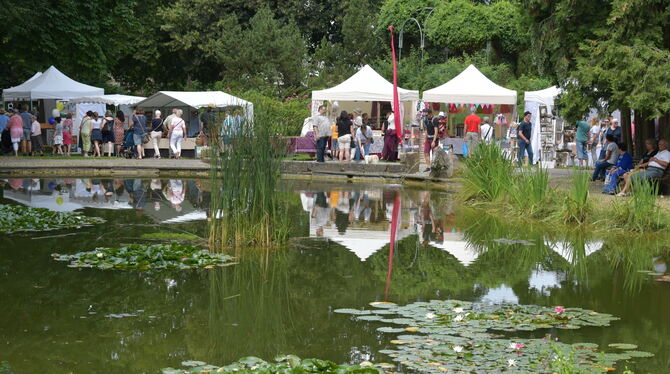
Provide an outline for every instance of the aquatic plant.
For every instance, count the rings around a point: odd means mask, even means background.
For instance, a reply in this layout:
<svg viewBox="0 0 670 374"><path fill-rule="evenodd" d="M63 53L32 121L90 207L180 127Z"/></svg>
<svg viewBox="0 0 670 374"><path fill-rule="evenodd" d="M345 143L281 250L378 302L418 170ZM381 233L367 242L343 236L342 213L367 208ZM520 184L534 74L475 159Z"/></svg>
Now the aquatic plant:
<svg viewBox="0 0 670 374"><path fill-rule="evenodd" d="M419 334L401 335L390 341L396 348L380 351L412 370L433 373L448 371L481 372L497 372L513 368L522 372L554 373L564 360L564 367L578 368L574 372L601 372L616 361L639 357L636 351L609 353L596 351L597 345L590 343L578 343L570 345L559 342L549 335L542 339L531 339L515 337L511 333L522 331L533 331L541 329L578 329L584 326L606 326L617 318L611 315L579 308L547 307L532 305L492 304L466 302L454 300L433 300L429 302L418 302L404 306L399 306L392 303L370 303L375 309L363 310L339 309L334 312L349 314L355 319L365 321L376 321L392 324L399 327L382 327L377 330L384 333L410 332Z"/></svg>
<svg viewBox="0 0 670 374"><path fill-rule="evenodd" d="M286 203L276 190L281 170L281 160L286 152L286 146L281 138L271 131L272 114L267 112L261 107L255 107L254 119L242 116L233 128L225 129L223 139L211 145L215 151L211 158L212 199L211 210L210 242L215 249L223 248L227 246L269 246L287 241L290 221L286 213Z"/></svg>
<svg viewBox="0 0 670 374"><path fill-rule="evenodd" d="M660 210L656 203L659 188L657 183L650 183L644 180L632 179L632 191L629 199L625 199L614 205L614 210L613 219L615 226L638 232L648 232L666 230L669 228L668 216Z"/></svg>
<svg viewBox="0 0 670 374"><path fill-rule="evenodd" d="M335 374L383 374L381 367L388 368L388 364L376 368L370 363L359 365L339 365L329 361L317 359L302 359L292 355L276 356L275 362L268 362L256 357L247 357L225 366L219 367L212 365L208 365L203 362L197 361L187 361L181 363L188 368L182 369L166 368L162 369L162 374L177 374L216 373L242 373L255 374L278 373L293 373L310 374L314 373Z"/></svg>
<svg viewBox="0 0 670 374"><path fill-rule="evenodd" d="M151 233L143 233L139 239L148 240L173 241L190 241L202 239L198 236L193 234L172 232L155 232Z"/></svg>
<svg viewBox="0 0 670 374"><path fill-rule="evenodd" d="M69 212L57 212L42 208L33 208L25 206L15 205L6 205L0 204L0 233L11 233L20 232L43 231L88 226L96 224L103 223L104 219L97 217L88 217L77 213Z"/></svg>
<svg viewBox="0 0 670 374"><path fill-rule="evenodd" d="M504 154L498 145L494 144L482 144L478 146L477 151L472 153L465 161L466 167L463 174L463 186L462 195L465 200L472 200L495 201L502 197L512 181L513 173L513 168L511 160L508 156Z"/></svg>
<svg viewBox="0 0 670 374"><path fill-rule="evenodd" d="M519 174L514 176L509 187L509 195L518 211L519 209L525 215L532 217L540 216L549 211L550 205L547 201L547 194L550 190L549 185L549 174L546 168L538 166L534 167L522 168Z"/></svg>
<svg viewBox="0 0 670 374"><path fill-rule="evenodd" d="M134 244L117 248L98 248L93 251L81 252L69 255L55 253L51 256L57 261L69 261L68 267L77 268L95 268L105 270L111 269L126 270L173 269L191 269L202 268L209 269L219 266L225 266L234 264L234 258L228 255L211 253L207 250L197 247L172 242L168 244L160 244L150 245Z"/></svg>

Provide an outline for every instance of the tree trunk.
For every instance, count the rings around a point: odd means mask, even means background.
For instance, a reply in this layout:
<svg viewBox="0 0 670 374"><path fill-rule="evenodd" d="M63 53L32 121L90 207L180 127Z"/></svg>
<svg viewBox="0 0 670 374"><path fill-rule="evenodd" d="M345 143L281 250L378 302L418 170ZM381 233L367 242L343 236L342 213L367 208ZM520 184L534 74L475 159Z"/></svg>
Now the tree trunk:
<svg viewBox="0 0 670 374"><path fill-rule="evenodd" d="M663 139L670 140L670 113L665 113L665 115L659 118L659 135L661 139Z"/></svg>
<svg viewBox="0 0 670 374"><path fill-rule="evenodd" d="M631 110L628 108L622 108L621 111L622 139L623 144L627 152L629 152L632 156L633 152L633 143L631 123Z"/></svg>

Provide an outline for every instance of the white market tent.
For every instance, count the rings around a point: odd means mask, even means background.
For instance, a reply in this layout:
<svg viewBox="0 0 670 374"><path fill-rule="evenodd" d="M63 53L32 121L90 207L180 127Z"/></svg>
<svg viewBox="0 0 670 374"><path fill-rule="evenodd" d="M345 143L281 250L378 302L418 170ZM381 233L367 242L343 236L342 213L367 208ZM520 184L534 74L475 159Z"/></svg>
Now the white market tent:
<svg viewBox="0 0 670 374"><path fill-rule="evenodd" d="M82 104L86 103L91 104L101 104L117 106L124 105L133 105L138 103L146 99L145 97L113 94L108 95L92 96L88 96L76 98L69 100L69 104Z"/></svg>
<svg viewBox="0 0 670 374"><path fill-rule="evenodd" d="M343 82L336 86L328 89L312 91L312 99L324 101L385 101L389 102L393 101L393 84L384 78L371 67L366 65L352 76ZM419 101L419 92L401 88L398 88L399 101Z"/></svg>
<svg viewBox="0 0 670 374"><path fill-rule="evenodd" d="M76 81L68 77L53 66L40 75L29 80L18 86L3 90L3 100L7 101L16 100L20 100L61 99L68 99L86 96L95 96L104 95L104 89L87 85Z"/></svg>
<svg viewBox="0 0 670 374"><path fill-rule="evenodd" d="M423 100L428 102L443 103L486 104L501 104L516 105L517 97L516 91L499 86L490 80L473 65L470 65L461 73L446 83L438 87L428 90L423 93Z"/></svg>
<svg viewBox="0 0 670 374"><path fill-rule="evenodd" d="M540 106L546 106L549 113L553 110L556 97L563 91L555 85L551 87L537 91L529 91L524 93L524 109L531 112L532 118L531 122L535 124L532 129L531 138L531 143L534 153L533 162L537 163L541 156L541 133L539 124L540 116Z"/></svg>
<svg viewBox="0 0 670 374"><path fill-rule="evenodd" d="M393 84L384 78L369 65L365 65L356 73L343 82L336 86L327 89L312 91L312 115L316 114L319 106L325 101L329 101L333 103L331 109L345 110L349 112L359 109L370 114L374 113L373 106L375 102L393 102ZM398 92L399 101L401 102L401 118L405 118L404 114L409 113L413 119L416 106L412 104L420 99L418 91L404 89L399 87ZM337 115L340 113L331 113ZM381 115L384 113L377 113Z"/></svg>
<svg viewBox="0 0 670 374"><path fill-rule="evenodd" d="M3 101L4 99L4 94L7 93L8 97L13 92L19 92L24 91L27 86L27 84L42 75L42 72L36 72L33 76L24 82L19 85L3 90ZM12 100L10 99L5 99L8 100Z"/></svg>
<svg viewBox="0 0 670 374"><path fill-rule="evenodd" d="M221 91L203 91L199 92L179 91L161 91L137 103L137 107L150 108L160 108L189 107L199 109L205 107L221 108L238 106L243 108L247 116L251 117L253 114L253 103L247 101Z"/></svg>

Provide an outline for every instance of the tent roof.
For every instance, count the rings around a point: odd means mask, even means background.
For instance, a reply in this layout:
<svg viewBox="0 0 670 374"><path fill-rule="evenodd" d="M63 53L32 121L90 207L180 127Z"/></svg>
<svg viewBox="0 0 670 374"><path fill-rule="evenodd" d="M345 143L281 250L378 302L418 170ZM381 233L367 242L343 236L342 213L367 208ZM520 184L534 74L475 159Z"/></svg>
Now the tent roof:
<svg viewBox="0 0 670 374"><path fill-rule="evenodd" d="M553 106L555 98L563 91L556 86L552 86L542 90L534 91L529 91L525 92L524 97L524 102L536 102L540 103L544 105Z"/></svg>
<svg viewBox="0 0 670 374"><path fill-rule="evenodd" d="M68 77L53 66L52 66L42 74L27 81L19 86L3 90L3 100L17 100L26 99L30 100L47 99L68 99L85 96L96 96L104 94L104 89L87 85L76 81Z"/></svg>
<svg viewBox="0 0 670 374"><path fill-rule="evenodd" d="M211 106L219 108L233 106L249 107L253 109L253 104L245 100L225 93L221 91L203 91L199 92L177 91L161 91L138 103L137 106L153 108L176 107L192 107L197 109Z"/></svg>
<svg viewBox="0 0 670 374"><path fill-rule="evenodd" d="M109 94L111 95L88 96L76 98L69 100L69 104L76 104L87 103L94 104L119 105L133 105L146 99L145 97L124 95L114 94Z"/></svg>
<svg viewBox="0 0 670 374"><path fill-rule="evenodd" d="M16 86L3 90L3 92L8 92L23 91L27 84L42 75L42 72L36 72L33 76L24 82Z"/></svg>
<svg viewBox="0 0 670 374"><path fill-rule="evenodd" d="M334 87L322 90L312 91L312 100L320 100L363 101L393 101L393 84L384 78L371 67L366 65L345 81ZM415 101L419 99L419 92L402 88L398 88L399 101Z"/></svg>
<svg viewBox="0 0 670 374"><path fill-rule="evenodd" d="M512 105L516 104L517 94L515 90L511 90L500 86L490 80L473 65L470 65L461 73L446 83L438 87L428 90L423 93L423 100L430 102L449 103L497 104L507 104Z"/></svg>

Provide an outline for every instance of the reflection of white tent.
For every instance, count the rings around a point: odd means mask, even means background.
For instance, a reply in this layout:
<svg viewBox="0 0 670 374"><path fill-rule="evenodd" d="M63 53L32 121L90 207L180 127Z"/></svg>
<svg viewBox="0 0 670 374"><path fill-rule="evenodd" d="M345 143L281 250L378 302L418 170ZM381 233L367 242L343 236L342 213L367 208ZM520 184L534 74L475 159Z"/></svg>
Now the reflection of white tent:
<svg viewBox="0 0 670 374"><path fill-rule="evenodd" d="M461 73L446 83L438 87L428 90L423 93L423 100L428 102L445 103L495 104L501 104L516 105L517 95L516 91L499 86L490 80L473 65L470 65Z"/></svg>
<svg viewBox="0 0 670 374"><path fill-rule="evenodd" d="M205 107L222 108L240 106L248 116L253 116L253 105L252 103L221 91L203 91L199 92L177 91L161 91L136 104L138 107L147 108L161 108L188 107L198 109Z"/></svg>
<svg viewBox="0 0 670 374"><path fill-rule="evenodd" d="M430 242L431 245L435 247L443 250L449 253L453 256L462 264L467 267L468 266L477 259L479 255L474 247L471 246L471 244L465 241L448 241L446 240L442 243Z"/></svg>
<svg viewBox="0 0 670 374"><path fill-rule="evenodd" d="M16 87L3 90L3 97L4 101L15 100L63 99L67 99L85 96L98 96L104 94L104 89L87 85L76 81L68 77L53 66L52 66L42 74Z"/></svg>
<svg viewBox="0 0 670 374"><path fill-rule="evenodd" d="M549 289L554 288L561 288L560 284L559 273L552 271L546 271L537 269L532 271L529 280L529 284L530 288L533 288L545 295L549 297Z"/></svg>
<svg viewBox="0 0 670 374"><path fill-rule="evenodd" d="M496 304L503 303L508 303L519 304L519 299L515 294L513 289L506 285L501 285L500 287L491 289L481 298L481 302Z"/></svg>
<svg viewBox="0 0 670 374"><path fill-rule="evenodd" d="M29 194L24 192L12 191L4 191L4 197L33 208L44 208L58 212L69 212L83 208L84 206L75 202L70 201L69 195L55 193L51 195L35 194Z"/></svg>
<svg viewBox="0 0 670 374"><path fill-rule="evenodd" d="M109 95L91 96L80 97L69 100L69 104L80 104L84 103L95 104L101 104L117 106L124 105L133 105L146 99L145 97L124 95L114 94Z"/></svg>
<svg viewBox="0 0 670 374"><path fill-rule="evenodd" d="M316 114L319 106L325 101L337 102L338 109L352 112L356 109L360 109L364 112L371 114L375 112L379 115L384 115L376 108L372 107L380 102L393 102L393 84L384 78L369 65L365 65L363 68L346 80L338 85L327 89L312 91L312 115ZM398 96L401 103L402 118L404 113L408 113L413 117L413 111L417 107L411 103L419 100L419 92L417 91L398 88Z"/></svg>
<svg viewBox="0 0 670 374"><path fill-rule="evenodd" d="M568 263L572 263L574 256L574 252L579 249L574 248L572 243L568 242L552 242L545 239L545 245L551 249L565 259ZM586 242L584 245L584 255L585 257L590 255L601 249L603 245L602 240L597 242Z"/></svg>
<svg viewBox="0 0 670 374"><path fill-rule="evenodd" d="M333 228L325 227L323 236L342 245L352 252L363 261L376 252L380 250L390 243L390 230L382 231L355 229L348 229L345 235L338 234L337 228ZM399 230L396 239L398 241L410 235L409 230ZM310 232L310 236L314 237L316 233ZM312 232L315 229L311 228Z"/></svg>
<svg viewBox="0 0 670 374"><path fill-rule="evenodd" d="M532 113L532 119L531 121L534 125L532 129L531 139L531 143L534 154L534 161L535 163L541 158L541 141L539 121L540 121L540 106L546 106L549 114L551 113L554 107L554 102L557 96L562 92L561 89L556 86L537 91L529 91L524 93L524 110Z"/></svg>

